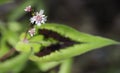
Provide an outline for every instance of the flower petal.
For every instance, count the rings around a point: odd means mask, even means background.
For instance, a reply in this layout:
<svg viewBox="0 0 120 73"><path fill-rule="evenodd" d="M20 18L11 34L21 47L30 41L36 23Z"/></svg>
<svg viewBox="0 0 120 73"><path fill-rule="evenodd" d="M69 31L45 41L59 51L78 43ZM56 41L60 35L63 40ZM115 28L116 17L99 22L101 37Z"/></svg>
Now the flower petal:
<svg viewBox="0 0 120 73"><path fill-rule="evenodd" d="M43 15L44 11L45 10L40 10L39 15Z"/></svg>

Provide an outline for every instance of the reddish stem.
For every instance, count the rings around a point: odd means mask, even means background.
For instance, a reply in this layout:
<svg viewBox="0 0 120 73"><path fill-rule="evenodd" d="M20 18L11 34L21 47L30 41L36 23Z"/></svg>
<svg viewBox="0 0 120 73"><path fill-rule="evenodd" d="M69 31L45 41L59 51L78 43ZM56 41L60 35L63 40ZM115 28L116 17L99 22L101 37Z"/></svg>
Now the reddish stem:
<svg viewBox="0 0 120 73"><path fill-rule="evenodd" d="M13 48L11 50L10 48L10 52L9 50L5 55L0 58L0 61L4 61L13 54L16 50Z"/></svg>

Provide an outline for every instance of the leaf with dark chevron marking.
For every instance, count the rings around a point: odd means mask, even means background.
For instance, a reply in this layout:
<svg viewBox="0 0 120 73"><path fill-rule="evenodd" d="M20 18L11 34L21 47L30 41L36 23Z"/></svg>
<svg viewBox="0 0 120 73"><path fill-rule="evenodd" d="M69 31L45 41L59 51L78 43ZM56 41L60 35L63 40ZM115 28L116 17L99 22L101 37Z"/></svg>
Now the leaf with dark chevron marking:
<svg viewBox="0 0 120 73"><path fill-rule="evenodd" d="M115 44L118 44L118 42L116 42L116 41L101 37L97 36L90 35L88 34L82 33L70 27L64 25L58 24L45 24L41 26L40 27L36 26L37 32L38 34L32 38L32 40L39 43L34 43L37 45L40 45L35 52L30 58L30 59L34 61L45 62L58 61L70 58L75 56L80 55L89 51L102 47ZM20 51L24 52L24 50L26 50L30 49L30 47L33 47L33 50L36 49L35 47L36 46L29 43L29 47L26 48L23 48L26 46L24 45L17 44L17 50ZM37 38L38 36L42 36L42 39L38 38L34 39L37 35ZM42 43L42 44L40 43L41 41L44 42L49 42L49 44L47 43ZM19 47L22 46L24 47ZM31 38L30 40L31 41Z"/></svg>

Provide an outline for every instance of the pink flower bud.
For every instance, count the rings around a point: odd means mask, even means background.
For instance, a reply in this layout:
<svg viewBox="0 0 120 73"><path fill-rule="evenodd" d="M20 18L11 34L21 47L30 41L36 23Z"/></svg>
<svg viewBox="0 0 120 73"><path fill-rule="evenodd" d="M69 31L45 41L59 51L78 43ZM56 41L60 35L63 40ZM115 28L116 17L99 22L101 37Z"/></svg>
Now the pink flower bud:
<svg viewBox="0 0 120 73"><path fill-rule="evenodd" d="M33 28L28 31L31 37L33 37L34 34L35 36L35 28Z"/></svg>
<svg viewBox="0 0 120 73"><path fill-rule="evenodd" d="M33 11L32 10L31 6L30 5L28 6L24 9L24 11L29 12Z"/></svg>

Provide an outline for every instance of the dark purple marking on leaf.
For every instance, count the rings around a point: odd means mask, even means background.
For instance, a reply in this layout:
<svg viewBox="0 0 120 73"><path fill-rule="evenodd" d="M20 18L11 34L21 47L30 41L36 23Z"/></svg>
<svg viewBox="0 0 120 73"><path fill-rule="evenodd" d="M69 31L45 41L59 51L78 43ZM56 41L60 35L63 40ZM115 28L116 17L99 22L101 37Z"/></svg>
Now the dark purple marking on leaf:
<svg viewBox="0 0 120 73"><path fill-rule="evenodd" d="M76 42L72 40L69 38L64 37L59 34L56 32L50 30L44 29L39 29L38 32L39 30L39 34L41 34L45 36L45 38L52 38L62 43L53 44L47 47L43 47L42 50L41 50L37 53L35 55L40 57L48 55L51 53L64 48L71 46L75 44L79 44L81 42Z"/></svg>

